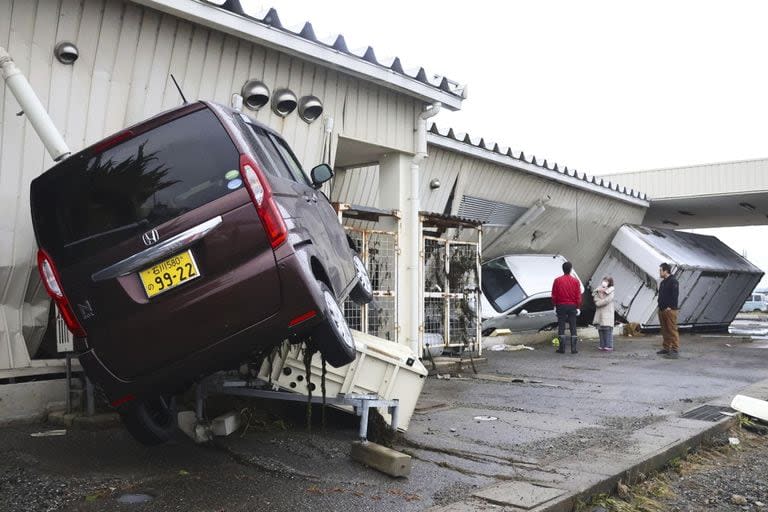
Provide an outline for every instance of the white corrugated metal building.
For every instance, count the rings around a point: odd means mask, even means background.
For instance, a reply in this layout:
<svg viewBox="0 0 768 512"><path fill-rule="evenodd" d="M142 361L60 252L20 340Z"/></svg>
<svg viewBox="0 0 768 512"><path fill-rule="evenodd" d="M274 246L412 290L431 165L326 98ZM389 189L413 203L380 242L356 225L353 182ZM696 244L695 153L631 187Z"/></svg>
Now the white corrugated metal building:
<svg viewBox="0 0 768 512"><path fill-rule="evenodd" d="M370 47L359 55L348 51L342 35L328 41L318 41L309 23L294 32L283 27L274 9L254 17L239 11L239 4L230 0L224 8L199 0L0 0L0 46L7 49L28 79L74 152L128 125L181 103L169 74L174 74L187 97L226 102L249 80L260 80L273 92L288 88L299 98L313 94L323 102L323 117L308 124L295 113L282 117L267 106L248 113L282 133L307 167L326 160L340 170L330 194L338 201L401 211L401 223L406 229L418 212L411 211L409 178L419 151L419 114L437 101L448 111L461 108L464 88L446 78L427 74L422 67L409 75L398 58L381 62ZM422 162L418 196L422 210L474 218L485 222L486 256L509 252L559 252L573 259L585 279L597 263L619 224L640 221L647 203L641 195L505 151L434 129L427 136L429 158ZM49 304L35 269L35 246L28 205L29 182L52 164L40 141L8 91L0 87L0 380L62 371L61 363L40 347L49 317ZM418 299L401 293L397 304L403 337L415 328L410 312ZM54 47L64 40L76 44L80 58L71 66L54 58ZM53 383L27 383L26 400L35 393L43 399L57 389ZM404 256L399 264L401 282L406 283L410 265ZM403 254L413 254L417 249L403 236L399 243ZM19 414L34 412L35 404L18 406ZM0 404L0 421L8 415Z"/></svg>

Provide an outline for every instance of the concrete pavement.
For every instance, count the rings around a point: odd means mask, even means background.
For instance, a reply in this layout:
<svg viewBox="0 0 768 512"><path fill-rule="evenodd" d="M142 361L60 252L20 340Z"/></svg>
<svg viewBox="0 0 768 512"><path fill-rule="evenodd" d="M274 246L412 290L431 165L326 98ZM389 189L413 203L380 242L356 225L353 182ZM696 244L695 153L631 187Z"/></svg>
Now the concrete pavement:
<svg viewBox="0 0 768 512"><path fill-rule="evenodd" d="M615 352L608 354L598 351L594 342L583 343L580 354L554 354L550 346L539 344L534 351L488 352L488 362L479 375L428 380L408 433L397 441L397 447L415 458L409 479L393 479L349 460L356 429L355 418L336 412L329 414L327 432L306 432L302 426L304 405L251 402L250 428L244 436L236 434L209 446L197 446L182 437L167 446L149 449L134 443L121 428L99 431L69 430L65 436L33 439L29 434L52 427L25 424L3 429L0 443L3 473L0 477L0 502L25 497L12 495L24 482L9 485L8 473L23 473L46 490L63 484L60 510L127 510L116 500L127 493L146 493L152 499L129 510L286 510L512 510L569 510L580 497L614 488L618 478L629 479L669 460L714 431L727 428L727 420L716 422L682 418L681 413L705 404L728 405L731 397L752 384L752 395L768 398L765 340L746 343L743 337L683 336L681 359L673 361L655 356L659 336L617 339ZM38 510L20 505L18 510Z"/></svg>

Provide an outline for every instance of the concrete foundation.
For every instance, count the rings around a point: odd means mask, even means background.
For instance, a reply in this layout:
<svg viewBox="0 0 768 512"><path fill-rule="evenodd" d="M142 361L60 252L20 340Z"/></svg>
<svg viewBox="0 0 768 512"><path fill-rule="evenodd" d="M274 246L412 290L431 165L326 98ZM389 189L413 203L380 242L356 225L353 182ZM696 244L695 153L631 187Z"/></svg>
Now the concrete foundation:
<svg viewBox="0 0 768 512"><path fill-rule="evenodd" d="M406 477L410 475L412 464L412 460L411 456L405 454L372 442L367 442L357 441L352 443L351 456L353 460L391 476L396 477Z"/></svg>

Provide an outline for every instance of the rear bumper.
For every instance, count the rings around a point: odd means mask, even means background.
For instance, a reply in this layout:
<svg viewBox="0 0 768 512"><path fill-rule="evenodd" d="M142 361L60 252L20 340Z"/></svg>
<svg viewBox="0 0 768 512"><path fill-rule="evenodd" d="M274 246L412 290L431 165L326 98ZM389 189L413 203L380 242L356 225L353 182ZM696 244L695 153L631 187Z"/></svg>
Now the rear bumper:
<svg viewBox="0 0 768 512"><path fill-rule="evenodd" d="M129 380L122 379L112 373L92 349L79 355L80 363L91 380L103 389L111 401L131 394L139 398L183 391L197 379L221 370L232 369L285 340L300 341L317 325L323 320L323 298L308 262L299 252L278 261L281 291L283 302L278 312L260 322L188 356L152 372ZM291 321L313 310L318 314L291 327Z"/></svg>

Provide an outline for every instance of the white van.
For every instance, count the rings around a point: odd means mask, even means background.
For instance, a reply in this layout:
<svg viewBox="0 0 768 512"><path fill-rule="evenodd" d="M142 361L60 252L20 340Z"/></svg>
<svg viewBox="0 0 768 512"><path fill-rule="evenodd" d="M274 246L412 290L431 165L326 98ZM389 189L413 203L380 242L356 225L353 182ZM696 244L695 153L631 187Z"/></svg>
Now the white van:
<svg viewBox="0 0 768 512"><path fill-rule="evenodd" d="M538 330L555 324L557 319L551 299L551 290L554 279L562 274L562 264L567 261L562 255L532 254L513 254L499 257L482 264L482 293L481 297L482 331L483 335L488 335L496 329L506 328L512 331L523 331ZM571 274L581 281L574 269ZM581 288L583 294L584 288L582 283Z"/></svg>
<svg viewBox="0 0 768 512"><path fill-rule="evenodd" d="M768 295L761 293L753 293L745 302L741 309L742 312L768 312Z"/></svg>

